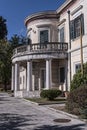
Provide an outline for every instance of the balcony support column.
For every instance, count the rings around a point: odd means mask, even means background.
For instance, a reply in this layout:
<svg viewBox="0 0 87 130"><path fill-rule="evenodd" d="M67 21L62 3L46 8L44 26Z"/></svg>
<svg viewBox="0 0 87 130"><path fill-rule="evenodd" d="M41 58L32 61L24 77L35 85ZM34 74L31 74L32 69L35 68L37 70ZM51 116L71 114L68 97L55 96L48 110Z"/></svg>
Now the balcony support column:
<svg viewBox="0 0 87 130"><path fill-rule="evenodd" d="M17 63L15 63L15 86L14 90L17 91L19 87L19 64Z"/></svg>
<svg viewBox="0 0 87 130"><path fill-rule="evenodd" d="M51 59L46 59L46 89L50 89L51 88L52 80L51 67Z"/></svg>
<svg viewBox="0 0 87 130"><path fill-rule="evenodd" d="M15 67L16 66L12 65L12 73L11 77L12 75L11 82L11 90L14 90L15 84Z"/></svg>
<svg viewBox="0 0 87 130"><path fill-rule="evenodd" d="M32 91L32 61L31 60L27 62L27 91Z"/></svg>

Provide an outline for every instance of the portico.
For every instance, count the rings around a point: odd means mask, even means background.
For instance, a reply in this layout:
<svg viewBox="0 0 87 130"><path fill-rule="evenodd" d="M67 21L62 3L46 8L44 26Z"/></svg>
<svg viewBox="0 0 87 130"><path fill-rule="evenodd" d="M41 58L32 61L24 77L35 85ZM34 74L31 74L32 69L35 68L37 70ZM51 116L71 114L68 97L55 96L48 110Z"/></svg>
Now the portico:
<svg viewBox="0 0 87 130"><path fill-rule="evenodd" d="M56 59L56 56L60 54L53 55L55 56L53 57L50 53L46 54L39 54L39 57L35 52L35 58L33 54L33 58L31 60L27 55L27 58L22 58L26 55L19 56L18 52L14 57L13 59L12 72L12 90L14 90L16 96L20 96L21 94L21 97L25 96L31 97L32 93L31 95L32 92L34 97L34 93L40 93L41 90L44 89L58 88L61 84L59 79L58 78L60 76L58 76L60 72L60 68L61 66L65 67L66 65L67 60L62 60L68 55L64 55L64 57L61 56L63 56L62 52L59 59ZM38 96L40 95L38 94L37 94ZM26 60L21 60L24 59ZM65 75L67 75L66 73ZM17 53L17 50L16 51ZM25 93L27 94L24 94Z"/></svg>
<svg viewBox="0 0 87 130"><path fill-rule="evenodd" d="M20 88L20 84L21 80L19 74L21 73L20 70L20 62L17 62L13 64L12 67L12 86L11 84L12 88L11 89L15 91L22 90ZM35 85L34 87L32 81L34 80L32 74L32 60L28 60L30 61L26 61L27 68L26 66L25 70L26 68L26 76L27 74L26 79L26 84L27 82L26 89L28 91L35 91ZM45 68L44 66L44 68L46 71L45 75L46 79L45 89L50 89L52 84L52 75L51 71L52 73L51 64L51 59L46 59L45 62L46 65L43 65L47 67ZM39 90L41 90L41 81L40 82ZM40 76L42 75L40 74L39 74ZM39 71L38 73L40 73ZM41 76L40 79L41 80Z"/></svg>

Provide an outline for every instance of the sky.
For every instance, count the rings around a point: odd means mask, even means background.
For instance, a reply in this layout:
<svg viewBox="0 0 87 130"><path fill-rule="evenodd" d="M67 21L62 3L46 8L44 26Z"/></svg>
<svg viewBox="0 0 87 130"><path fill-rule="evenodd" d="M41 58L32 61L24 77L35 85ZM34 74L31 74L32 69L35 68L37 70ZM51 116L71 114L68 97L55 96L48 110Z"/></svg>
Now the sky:
<svg viewBox="0 0 87 130"><path fill-rule="evenodd" d="M26 17L33 14L34 13L42 11L52 10L56 10L65 0L0 0L0 16L1 16L5 19L6 19L7 22L6 22L8 33L8 39L12 39L10 38L15 35L15 34L20 35L26 36L26 28L24 24L24 21Z"/></svg>

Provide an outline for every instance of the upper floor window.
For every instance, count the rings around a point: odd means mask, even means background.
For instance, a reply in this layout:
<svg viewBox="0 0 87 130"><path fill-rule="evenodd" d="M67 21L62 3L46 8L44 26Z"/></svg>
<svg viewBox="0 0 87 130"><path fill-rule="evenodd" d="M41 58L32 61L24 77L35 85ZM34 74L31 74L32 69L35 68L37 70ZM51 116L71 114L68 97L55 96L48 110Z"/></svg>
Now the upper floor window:
<svg viewBox="0 0 87 130"><path fill-rule="evenodd" d="M80 36L81 26L82 28L82 36L84 33L84 17L82 13L81 15L76 18L70 22L70 31L71 39L74 39Z"/></svg>
<svg viewBox="0 0 87 130"><path fill-rule="evenodd" d="M44 43L49 41L48 38L48 30L43 30L41 31L40 32L40 43Z"/></svg>
<svg viewBox="0 0 87 130"><path fill-rule="evenodd" d="M64 42L64 38L65 40L64 35L64 26L60 27L59 26L58 32L58 36L59 42Z"/></svg>
<svg viewBox="0 0 87 130"><path fill-rule="evenodd" d="M59 30L60 32L60 42L64 42L64 27L63 27Z"/></svg>
<svg viewBox="0 0 87 130"><path fill-rule="evenodd" d="M81 64L79 63L80 64L76 64L75 67L75 73L77 73L79 69L80 71L81 67Z"/></svg>

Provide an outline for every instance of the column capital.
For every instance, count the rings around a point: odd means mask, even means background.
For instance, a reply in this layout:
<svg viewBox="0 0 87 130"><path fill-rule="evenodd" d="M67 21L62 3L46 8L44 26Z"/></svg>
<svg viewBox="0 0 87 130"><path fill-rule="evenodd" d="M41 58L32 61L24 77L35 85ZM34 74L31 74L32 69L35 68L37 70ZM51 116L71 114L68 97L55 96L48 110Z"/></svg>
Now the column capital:
<svg viewBox="0 0 87 130"><path fill-rule="evenodd" d="M53 59L51 58L47 58L44 60L48 60L49 61Z"/></svg>
<svg viewBox="0 0 87 130"><path fill-rule="evenodd" d="M30 60L27 60L27 62L32 62L32 59L28 59Z"/></svg>

